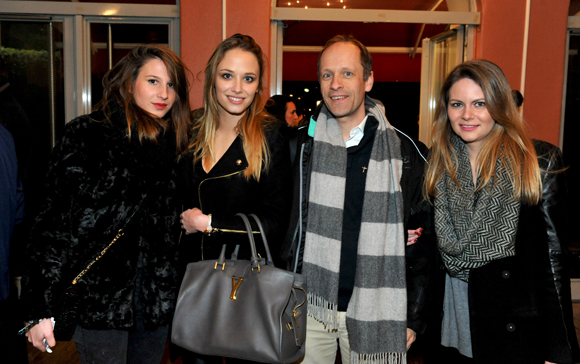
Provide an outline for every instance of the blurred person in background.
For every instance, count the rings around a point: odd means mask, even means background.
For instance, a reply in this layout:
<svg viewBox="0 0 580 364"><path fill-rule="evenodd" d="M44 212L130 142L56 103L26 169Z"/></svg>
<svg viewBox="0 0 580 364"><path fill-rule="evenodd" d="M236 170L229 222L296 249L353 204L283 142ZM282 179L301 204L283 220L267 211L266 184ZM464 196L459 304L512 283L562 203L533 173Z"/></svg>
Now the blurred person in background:
<svg viewBox="0 0 580 364"><path fill-rule="evenodd" d="M12 247L11 240L13 236L14 227L22 222L24 215L24 198L22 186L18 173L18 166L15 146L12 136L8 130L0 124L0 352L3 359L10 363L27 363L26 343L23 338L15 334L23 323L19 312L18 295L16 287L13 283L13 277L11 264L11 257Z"/></svg>

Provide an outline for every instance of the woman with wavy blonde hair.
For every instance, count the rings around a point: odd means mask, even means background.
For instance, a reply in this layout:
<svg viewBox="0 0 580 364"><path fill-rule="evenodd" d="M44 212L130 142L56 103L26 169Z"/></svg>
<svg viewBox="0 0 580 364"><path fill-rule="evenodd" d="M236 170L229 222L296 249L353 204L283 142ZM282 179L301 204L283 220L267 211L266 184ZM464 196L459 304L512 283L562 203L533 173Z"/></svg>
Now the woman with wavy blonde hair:
<svg viewBox="0 0 580 364"><path fill-rule="evenodd" d="M196 120L194 127L194 136L189 146L195 161L202 160L206 168L214 165L221 156L226 146L221 144L223 131L228 131L230 139L239 134L242 138L244 151L248 160L248 166L243 173L246 178L252 176L259 180L262 170L262 163L268 165L269 153L264 131L264 126L273 121L266 118L266 114L262 100L264 71L264 61L261 49L257 43L251 37L237 34L223 41L215 50L205 68L204 103L204 108L198 110L194 113ZM230 69L217 69L228 53L227 61L237 62L243 59L247 62L250 68L242 70L241 77L241 83L232 90L228 84L235 81ZM221 86L226 87L217 89Z"/></svg>
<svg viewBox="0 0 580 364"><path fill-rule="evenodd" d="M442 296L441 352L436 356L448 358L449 362L468 363L571 363L577 361L579 351L572 319L569 278L563 266L566 226L564 212L565 190L560 149L546 142L532 140L526 132L524 122L513 100L510 87L501 69L490 61L474 60L458 65L447 78L442 87L433 125L432 146L426 173L425 194L433 202L435 211L435 227L440 255L445 268Z"/></svg>

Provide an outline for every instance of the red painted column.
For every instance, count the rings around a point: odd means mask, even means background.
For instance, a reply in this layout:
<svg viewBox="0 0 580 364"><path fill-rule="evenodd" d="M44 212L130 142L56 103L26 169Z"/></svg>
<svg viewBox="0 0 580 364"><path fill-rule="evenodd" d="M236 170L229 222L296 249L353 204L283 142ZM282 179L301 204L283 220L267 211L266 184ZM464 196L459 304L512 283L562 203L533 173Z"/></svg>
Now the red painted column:
<svg viewBox="0 0 580 364"><path fill-rule="evenodd" d="M192 108L198 108L203 106L203 98L204 68L215 48L222 40L222 0L182 0L181 5L181 57L195 77L192 84L190 95ZM258 43L266 56L266 65L269 66L270 44L270 0L226 0L226 36L230 36L236 33L250 34ZM267 68L264 82L265 94L268 94L269 87L269 68Z"/></svg>
<svg viewBox="0 0 580 364"><path fill-rule="evenodd" d="M532 137L545 140L557 145L559 140L566 35L569 1L531 0L530 12L527 57L525 75L525 89L521 90L524 96L524 116ZM499 65L506 75L513 89L520 89L524 50L526 11L526 0L480 0L478 4L481 15L481 23L476 32L476 47L475 58L489 60Z"/></svg>
<svg viewBox="0 0 580 364"><path fill-rule="evenodd" d="M481 0L478 9L481 14L481 22L476 33L476 51L475 58L480 59L486 59L495 63L503 70L513 90L514 89L519 89L520 85L524 43L525 13L525 8L526 0Z"/></svg>
<svg viewBox="0 0 580 364"><path fill-rule="evenodd" d="M563 95L564 70L566 47L566 41L569 1L533 0L531 3L529 39L525 87L524 94L524 118L528 122L532 137L550 142L558 146L560 132L562 99Z"/></svg>

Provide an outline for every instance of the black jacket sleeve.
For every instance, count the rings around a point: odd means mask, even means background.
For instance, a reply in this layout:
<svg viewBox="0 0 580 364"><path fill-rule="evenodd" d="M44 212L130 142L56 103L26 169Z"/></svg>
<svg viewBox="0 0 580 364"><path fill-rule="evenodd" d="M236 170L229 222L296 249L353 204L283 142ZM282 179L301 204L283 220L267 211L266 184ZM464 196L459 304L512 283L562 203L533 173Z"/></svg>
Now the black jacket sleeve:
<svg viewBox="0 0 580 364"><path fill-rule="evenodd" d="M25 271L22 282L23 287L22 298L26 306L26 318L43 318L52 316L51 306L59 293L58 285L63 283L63 268L66 263L65 252L70 244L75 244L75 238L71 232L73 228L71 220L75 212L71 210L73 205L72 200L77 193L84 174L84 168L86 156L84 145L76 130L77 123L73 121L66 126L63 138L53 151L46 179L44 202L34 222L26 252L27 259Z"/></svg>
<svg viewBox="0 0 580 364"><path fill-rule="evenodd" d="M554 362L568 362L580 360L580 352L574 326L571 302L570 279L565 264L566 250L568 238L568 223L566 215L566 192L565 177L563 169L562 153L558 148L545 142L534 141L543 178L543 192L541 206L547 229L548 245L549 267L544 276L544 292L546 320L548 331L545 336L548 341L546 345L547 351L546 360Z"/></svg>
<svg viewBox="0 0 580 364"><path fill-rule="evenodd" d="M425 162L411 141L401 135L401 146L403 158L403 175L401 181L405 210L405 232L410 229L424 228L422 234L416 243L406 248L407 313L407 327L418 333L424 333L432 291L437 253L432 222L431 205L422 197L422 191Z"/></svg>

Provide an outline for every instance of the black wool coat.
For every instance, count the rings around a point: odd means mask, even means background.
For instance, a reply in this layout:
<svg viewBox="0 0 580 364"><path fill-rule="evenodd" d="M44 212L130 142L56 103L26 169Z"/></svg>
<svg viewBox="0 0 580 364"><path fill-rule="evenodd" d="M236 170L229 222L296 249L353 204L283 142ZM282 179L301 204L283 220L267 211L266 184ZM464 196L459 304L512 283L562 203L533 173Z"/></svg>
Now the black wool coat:
<svg viewBox="0 0 580 364"><path fill-rule="evenodd" d="M217 259L221 251L223 244L227 245L226 258L229 258L236 245L240 244L239 259L247 259L251 256L246 230L241 218L234 216L238 213L256 214L262 222L275 263L282 237L287 228L292 184L288 141L277 125L269 125L265 127L266 140L270 155L269 167L262 169L262 174L259 181L253 178L247 179L242 175L248 164L243 148L243 140L239 135L214 167L206 174L199 160L194 166L193 158L182 158L179 163L180 187L183 209L198 208L205 214L212 214L212 228L218 229L209 236L199 232L188 235L182 234L180 245L181 266L184 270L186 263L203 260ZM258 251L265 258L264 251L259 234L255 234ZM258 229L251 218L252 230L257 233Z"/></svg>
<svg viewBox="0 0 580 364"><path fill-rule="evenodd" d="M557 363L574 363L580 361L580 352L573 321L569 276L565 265L568 222L565 215L566 191L561 153L558 148L546 142L534 141L539 164L542 171L543 193L540 203L533 206L521 204L515 244L515 256L499 259L471 271L469 279L468 298L474 363L501 363L542 364L546 361ZM439 275L439 311L443 305L444 281L444 270ZM440 325L434 325L436 340L440 341ZM437 357L436 363L445 358Z"/></svg>
<svg viewBox="0 0 580 364"><path fill-rule="evenodd" d="M87 266L110 242L127 220L141 204L140 209L125 229L125 233L81 279L78 284L82 290L80 325L88 329L127 329L135 324L135 299L137 268L141 267L140 303L146 329L168 324L171 320L178 288L176 264L179 228L176 192L175 133L166 131L157 146L147 141L141 146L135 130L129 142L125 112L117 106L109 121L96 122L105 118L101 113L80 116L66 125L63 138L54 149L48 171L44 204L35 220L27 250L27 270L23 276L23 297L28 318L41 318L53 316L55 305L63 290L70 285L73 278Z"/></svg>

